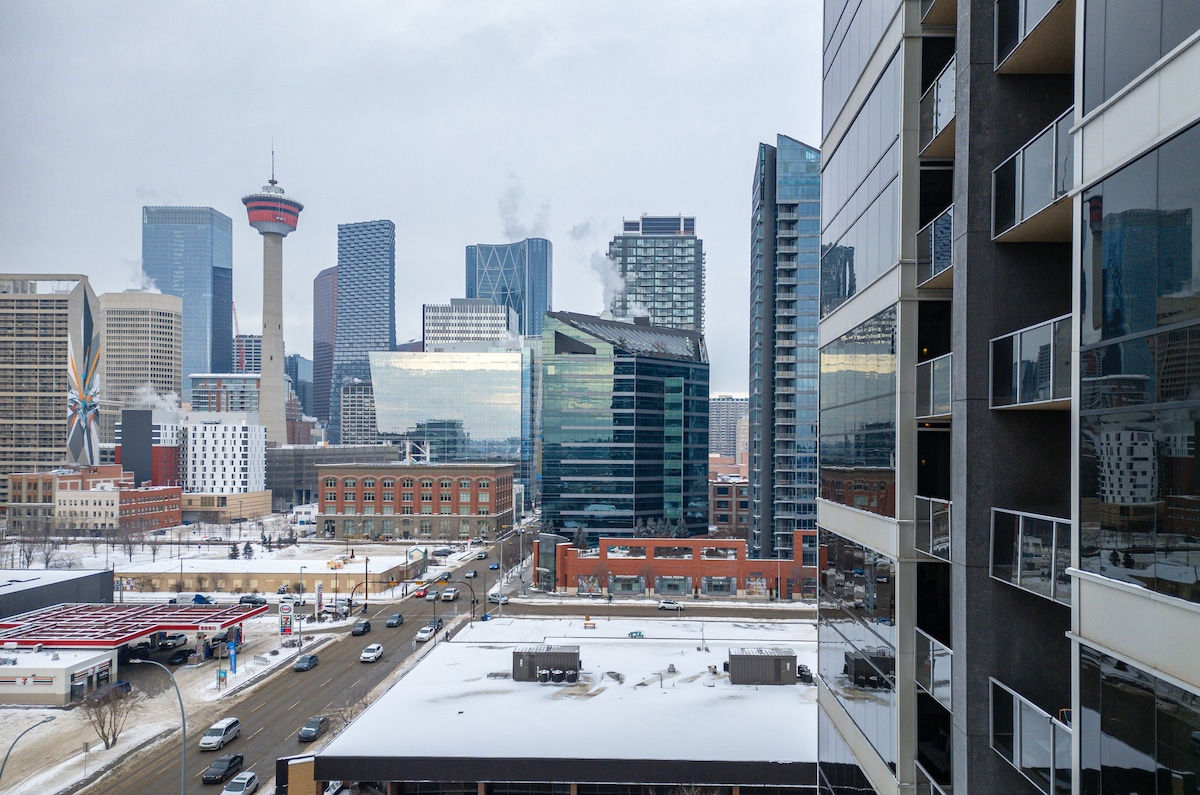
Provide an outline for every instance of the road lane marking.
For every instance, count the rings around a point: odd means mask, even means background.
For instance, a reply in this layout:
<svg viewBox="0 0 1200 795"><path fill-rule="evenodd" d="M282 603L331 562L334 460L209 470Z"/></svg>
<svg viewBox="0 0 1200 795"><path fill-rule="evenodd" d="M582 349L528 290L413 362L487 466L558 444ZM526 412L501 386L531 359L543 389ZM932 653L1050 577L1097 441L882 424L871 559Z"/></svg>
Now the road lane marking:
<svg viewBox="0 0 1200 795"><path fill-rule="evenodd" d="M159 770L155 775L160 776L173 767L173 765L169 764Z"/></svg>
<svg viewBox="0 0 1200 795"><path fill-rule="evenodd" d="M323 687L330 682L331 682L333 677L328 678L330 679L325 680L319 687Z"/></svg>
<svg viewBox="0 0 1200 795"><path fill-rule="evenodd" d="M259 705L255 707L251 710L251 714L259 709L266 705L268 702L264 702Z"/></svg>
<svg viewBox="0 0 1200 795"><path fill-rule="evenodd" d="M354 688L364 680L360 677L358 680L350 685L350 688Z"/></svg>
<svg viewBox="0 0 1200 795"><path fill-rule="evenodd" d="M301 701L298 701L289 707L288 706L288 711L289 711L297 706L301 703L302 703L302 699Z"/></svg>
<svg viewBox="0 0 1200 795"><path fill-rule="evenodd" d="M263 727L260 727L260 729L256 731L247 738L247 741L252 740L254 736L255 736L263 730Z"/></svg>

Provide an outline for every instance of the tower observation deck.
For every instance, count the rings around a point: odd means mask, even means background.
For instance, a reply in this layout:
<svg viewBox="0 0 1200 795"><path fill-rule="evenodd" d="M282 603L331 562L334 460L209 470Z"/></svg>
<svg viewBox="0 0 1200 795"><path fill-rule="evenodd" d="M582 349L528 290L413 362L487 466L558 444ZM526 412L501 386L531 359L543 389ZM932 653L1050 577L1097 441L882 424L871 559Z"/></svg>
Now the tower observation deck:
<svg viewBox="0 0 1200 795"><path fill-rule="evenodd" d="M282 328L282 239L297 228L299 214L303 209L303 204L285 196L272 174L268 184L259 192L243 196L242 201L246 207L249 223L263 236L263 296L262 363L260 381L259 408L260 422L267 427L267 445L281 445L287 442L284 384L284 352Z"/></svg>

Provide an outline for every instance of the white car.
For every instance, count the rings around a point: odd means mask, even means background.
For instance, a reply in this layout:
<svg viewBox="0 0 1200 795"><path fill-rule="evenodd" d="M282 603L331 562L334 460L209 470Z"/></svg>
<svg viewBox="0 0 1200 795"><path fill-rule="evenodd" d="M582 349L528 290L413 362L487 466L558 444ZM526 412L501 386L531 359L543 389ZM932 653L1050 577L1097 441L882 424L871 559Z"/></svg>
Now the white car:
<svg viewBox="0 0 1200 795"><path fill-rule="evenodd" d="M495 593L488 594L487 600L489 603L502 605L504 604L508 604L510 600L507 596Z"/></svg>
<svg viewBox="0 0 1200 795"><path fill-rule="evenodd" d="M673 600L661 600L658 605L658 610L668 610L681 611L684 609L682 604Z"/></svg>
<svg viewBox="0 0 1200 795"><path fill-rule="evenodd" d="M360 662L368 662L372 663L377 661L383 656L383 649L381 644L376 643L368 646L360 653Z"/></svg>
<svg viewBox="0 0 1200 795"><path fill-rule="evenodd" d="M242 772L227 782L222 792L222 795L249 795L257 790L259 783L256 773L251 772Z"/></svg>
<svg viewBox="0 0 1200 795"><path fill-rule="evenodd" d="M429 626L421 628L416 634L415 639L418 642L426 642L434 638L437 632L436 628Z"/></svg>
<svg viewBox="0 0 1200 795"><path fill-rule="evenodd" d="M305 599L303 594L301 595L285 594L280 597L280 603L289 603L302 606L305 605Z"/></svg>

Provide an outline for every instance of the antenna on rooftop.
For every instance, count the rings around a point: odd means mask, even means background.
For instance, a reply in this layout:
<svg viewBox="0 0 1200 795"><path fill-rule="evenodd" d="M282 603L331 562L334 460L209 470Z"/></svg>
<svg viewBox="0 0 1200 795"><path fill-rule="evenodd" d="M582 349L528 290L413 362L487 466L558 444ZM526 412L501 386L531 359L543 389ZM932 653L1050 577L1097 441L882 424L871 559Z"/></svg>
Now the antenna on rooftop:
<svg viewBox="0 0 1200 795"><path fill-rule="evenodd" d="M271 140L271 177L268 183L273 186L277 184L274 174L275 163L274 162L275 155L273 141L273 134Z"/></svg>

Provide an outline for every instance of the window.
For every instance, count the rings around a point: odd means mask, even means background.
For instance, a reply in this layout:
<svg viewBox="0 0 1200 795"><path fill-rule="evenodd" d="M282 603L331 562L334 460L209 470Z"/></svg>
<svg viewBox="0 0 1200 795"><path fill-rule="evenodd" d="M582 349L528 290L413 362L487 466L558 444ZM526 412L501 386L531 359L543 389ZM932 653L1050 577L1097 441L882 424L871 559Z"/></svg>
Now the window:
<svg viewBox="0 0 1200 795"><path fill-rule="evenodd" d="M471 495L469 491L460 491L458 494L459 500L457 500L461 503L469 503L471 500Z"/></svg>
<svg viewBox="0 0 1200 795"><path fill-rule="evenodd" d="M344 482L344 487L348 489L353 489L357 487L357 483L356 479L352 478L346 478Z"/></svg>
<svg viewBox="0 0 1200 795"><path fill-rule="evenodd" d="M411 502L413 499L413 492L409 491L405 491L407 492L402 492L401 497L402 502Z"/></svg>
<svg viewBox="0 0 1200 795"><path fill-rule="evenodd" d="M363 485L364 489L375 489L375 479L364 479Z"/></svg>
<svg viewBox="0 0 1200 795"><path fill-rule="evenodd" d="M489 509L486 507L479 507L477 510L477 515L481 516L485 516L489 515Z"/></svg>
<svg viewBox="0 0 1200 795"><path fill-rule="evenodd" d="M432 491L421 491L421 502L432 502Z"/></svg>
<svg viewBox="0 0 1200 795"><path fill-rule="evenodd" d="M433 487L433 483L432 479L425 478L427 479L422 479L420 484L422 489L430 489Z"/></svg>
<svg viewBox="0 0 1200 795"><path fill-rule="evenodd" d="M409 515L413 514L413 510L412 506L408 505L404 505L401 509L402 515Z"/></svg>
<svg viewBox="0 0 1200 795"><path fill-rule="evenodd" d="M382 495L383 502L394 502L394 492L389 491L385 491Z"/></svg>
<svg viewBox="0 0 1200 795"><path fill-rule="evenodd" d="M409 489L413 488L414 482L412 478L406 478L401 481L402 488Z"/></svg>
<svg viewBox="0 0 1200 795"><path fill-rule="evenodd" d="M326 492L325 497L326 502L335 502L337 499L337 492Z"/></svg>
<svg viewBox="0 0 1200 795"><path fill-rule="evenodd" d="M443 489L449 489L453 487L453 482L449 479L442 479L440 482L440 487Z"/></svg>
<svg viewBox="0 0 1200 795"><path fill-rule="evenodd" d="M477 502L481 504L490 502L490 494L485 492L477 494Z"/></svg>
<svg viewBox="0 0 1200 795"><path fill-rule="evenodd" d="M394 487L395 483L394 479L390 478L386 478L382 480L382 487L386 489L390 489Z"/></svg>
<svg viewBox="0 0 1200 795"><path fill-rule="evenodd" d="M486 479L482 479L478 481L478 489L483 490L490 489L491 485L490 481Z"/></svg>
<svg viewBox="0 0 1200 795"><path fill-rule="evenodd" d="M375 498L375 494L374 491L366 491L363 495L363 500L367 502L374 502Z"/></svg>
<svg viewBox="0 0 1200 795"><path fill-rule="evenodd" d="M337 488L337 479L332 477L327 477L324 482L326 488Z"/></svg>
<svg viewBox="0 0 1200 795"><path fill-rule="evenodd" d="M464 489L469 490L473 484L469 478L463 478L465 479L460 479L458 483L459 489Z"/></svg>

